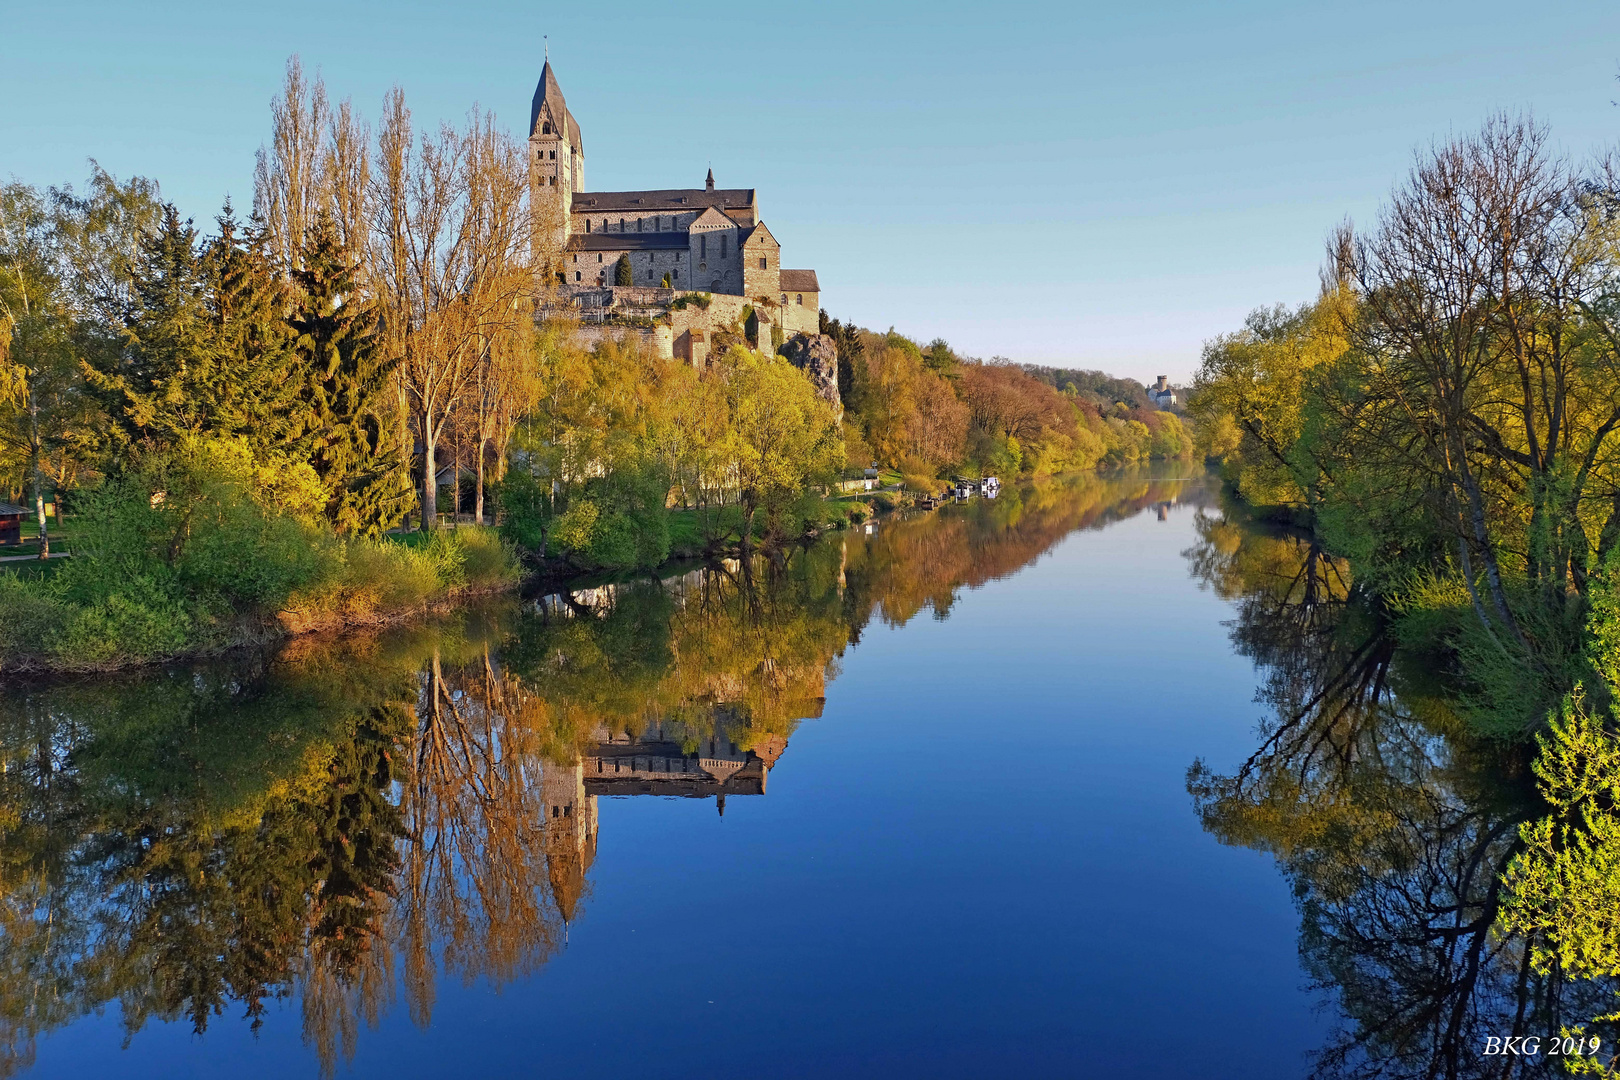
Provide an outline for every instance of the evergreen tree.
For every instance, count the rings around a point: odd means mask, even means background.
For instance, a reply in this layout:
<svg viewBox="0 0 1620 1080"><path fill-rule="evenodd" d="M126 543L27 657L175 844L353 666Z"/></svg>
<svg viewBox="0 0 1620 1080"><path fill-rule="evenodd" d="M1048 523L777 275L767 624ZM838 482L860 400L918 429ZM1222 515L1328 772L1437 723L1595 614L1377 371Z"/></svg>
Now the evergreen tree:
<svg viewBox="0 0 1620 1080"><path fill-rule="evenodd" d="M614 285L619 286L630 286L634 284L633 269L628 254L621 254L614 268Z"/></svg>
<svg viewBox="0 0 1620 1080"><path fill-rule="evenodd" d="M133 278L124 349L87 370L87 381L100 395L112 419L111 448L140 444L160 447L204 435L242 436L259 452L284 448L296 429L294 414L300 390L288 333L280 316L281 294L265 259L257 232L239 237L240 227L228 203L219 221L220 234L201 246L192 223L181 221L172 205L165 207L159 228L143 240Z"/></svg>
<svg viewBox="0 0 1620 1080"><path fill-rule="evenodd" d="M288 448L300 429L304 369L285 320L286 292L275 276L262 223L255 219L244 236L228 201L219 220L220 233L208 243L203 260L214 340L213 346L222 385L215 397L213 430L243 436L260 452Z"/></svg>
<svg viewBox="0 0 1620 1080"><path fill-rule="evenodd" d="M393 377L401 361L382 354L377 305L358 294L354 267L345 260L333 220L323 212L312 227L304 268L292 272L300 294L289 322L298 336L295 345L305 371L303 422L310 461L328 491L327 518L340 532L375 536L401 520L412 495L411 480L401 467L394 424L385 419L391 414Z"/></svg>

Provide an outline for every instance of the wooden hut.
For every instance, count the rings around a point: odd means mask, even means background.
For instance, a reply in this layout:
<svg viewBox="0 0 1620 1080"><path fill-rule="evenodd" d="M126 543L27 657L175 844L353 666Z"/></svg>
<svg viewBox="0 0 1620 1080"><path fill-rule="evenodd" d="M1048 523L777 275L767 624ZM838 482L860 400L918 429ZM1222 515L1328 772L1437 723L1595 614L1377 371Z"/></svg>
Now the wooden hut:
<svg viewBox="0 0 1620 1080"><path fill-rule="evenodd" d="M23 519L29 512L26 508L18 505L0 502L0 546L9 546L21 544L21 525Z"/></svg>

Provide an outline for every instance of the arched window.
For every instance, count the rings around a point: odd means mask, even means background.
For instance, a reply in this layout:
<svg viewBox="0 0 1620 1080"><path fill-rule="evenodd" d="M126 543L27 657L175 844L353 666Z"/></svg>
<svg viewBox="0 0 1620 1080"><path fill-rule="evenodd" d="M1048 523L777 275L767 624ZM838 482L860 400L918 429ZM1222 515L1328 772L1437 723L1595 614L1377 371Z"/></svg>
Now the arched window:
<svg viewBox="0 0 1620 1080"><path fill-rule="evenodd" d="M573 254L572 259L573 263L577 264L578 260L578 254ZM785 302L785 296L784 298L784 304Z"/></svg>
<svg viewBox="0 0 1620 1080"><path fill-rule="evenodd" d="M781 302L782 306L787 306L787 295L782 293L781 298Z"/></svg>
<svg viewBox="0 0 1620 1080"><path fill-rule="evenodd" d="M726 259L727 255L727 235L722 233L720 240L720 258L722 261Z"/></svg>
<svg viewBox="0 0 1620 1080"><path fill-rule="evenodd" d="M598 256L598 260L599 264L603 263L603 254L599 253Z"/></svg>
<svg viewBox="0 0 1620 1080"><path fill-rule="evenodd" d="M707 235L703 233L700 237L700 259L706 259Z"/></svg>
<svg viewBox="0 0 1620 1080"><path fill-rule="evenodd" d="M621 233L625 232L625 219L621 217L619 224Z"/></svg>
<svg viewBox="0 0 1620 1080"><path fill-rule="evenodd" d="M549 135L552 133L550 122L544 122L542 129L542 134Z"/></svg>
<svg viewBox="0 0 1620 1080"><path fill-rule="evenodd" d="M643 219L638 217L637 222L637 229L638 233L643 232Z"/></svg>
<svg viewBox="0 0 1620 1080"><path fill-rule="evenodd" d="M549 154L550 160L556 160L556 150L552 149Z"/></svg>
<svg viewBox="0 0 1620 1080"><path fill-rule="evenodd" d="M590 233L592 230L592 223L590 218L586 220L587 233Z"/></svg>
<svg viewBox="0 0 1620 1080"><path fill-rule="evenodd" d="M767 268L767 258L761 257L759 260L759 269L763 270Z"/></svg>
<svg viewBox="0 0 1620 1080"><path fill-rule="evenodd" d="M796 303L799 307L803 305L803 299L802 294L796 294Z"/></svg>
<svg viewBox="0 0 1620 1080"><path fill-rule="evenodd" d="M578 271L576 271L574 277L576 282L581 281L581 273Z"/></svg>

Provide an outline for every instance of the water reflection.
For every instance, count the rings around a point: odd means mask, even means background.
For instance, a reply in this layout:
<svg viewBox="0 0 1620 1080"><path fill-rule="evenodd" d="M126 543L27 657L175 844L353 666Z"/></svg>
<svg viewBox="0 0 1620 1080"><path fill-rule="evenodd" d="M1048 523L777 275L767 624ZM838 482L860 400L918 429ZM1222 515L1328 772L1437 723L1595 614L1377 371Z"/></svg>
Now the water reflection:
<svg viewBox="0 0 1620 1080"><path fill-rule="evenodd" d="M1222 842L1272 853L1293 885L1301 916L1300 951L1305 970L1342 1017L1338 1029L1317 1056L1313 1076L1493 1078L1562 1075L1558 1057L1490 1054L1490 1037L1549 1036L1612 1009L1616 985L1565 981L1531 969L1526 940L1497 932L1502 873L1517 847L1519 823L1538 814L1522 755L1474 739L1426 676L1422 662L1403 656L1359 597L1345 567L1305 538L1200 514L1197 544L1186 555L1200 581L1238 604L1230 632L1235 648L1255 661L1263 680L1256 699L1267 708L1255 753L1232 775L1217 774L1200 762L1189 771L1189 787L1206 829ZM1589 1028L1611 1044L1617 1033L1612 1023Z"/></svg>
<svg viewBox="0 0 1620 1080"><path fill-rule="evenodd" d="M0 1076L28 1068L38 1038L116 1002L129 1039L151 1021L185 1021L198 1034L228 1013L258 1027L275 1001L297 999L305 1038L326 1074L354 1057L365 1029L401 1003L418 1025L431 1022L441 979L484 980L496 988L535 973L558 951L587 905L602 797L654 795L712 799L722 813L728 796L762 796L798 725L819 715L839 658L873 620L900 626L926 610L943 620L962 591L1027 566L1069 533L1205 494L1199 483L1078 477L833 536L807 548L697 569L669 580L608 584L498 604L430 625L341 640L299 639L277 652L198 663L116 680L10 687L0 698Z"/></svg>

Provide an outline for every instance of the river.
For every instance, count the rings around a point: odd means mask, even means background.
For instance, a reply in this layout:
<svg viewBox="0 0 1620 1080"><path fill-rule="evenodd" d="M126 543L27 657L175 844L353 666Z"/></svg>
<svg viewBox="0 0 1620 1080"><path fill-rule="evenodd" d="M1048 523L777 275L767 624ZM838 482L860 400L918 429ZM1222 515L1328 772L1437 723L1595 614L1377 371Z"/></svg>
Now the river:
<svg viewBox="0 0 1620 1080"><path fill-rule="evenodd" d="M12 685L0 697L0 1076L1101 1077L1297 1078L1312 1075L1508 1076L1477 1054L1483 1034L1514 1031L1514 1003L1548 994L1489 933L1494 874L1528 805L1520 779L1463 739L1357 610L1345 570L1300 540L1229 521L1209 476L1066 477L912 518L892 516L775 557L495 603L430 624L106 680Z"/></svg>

